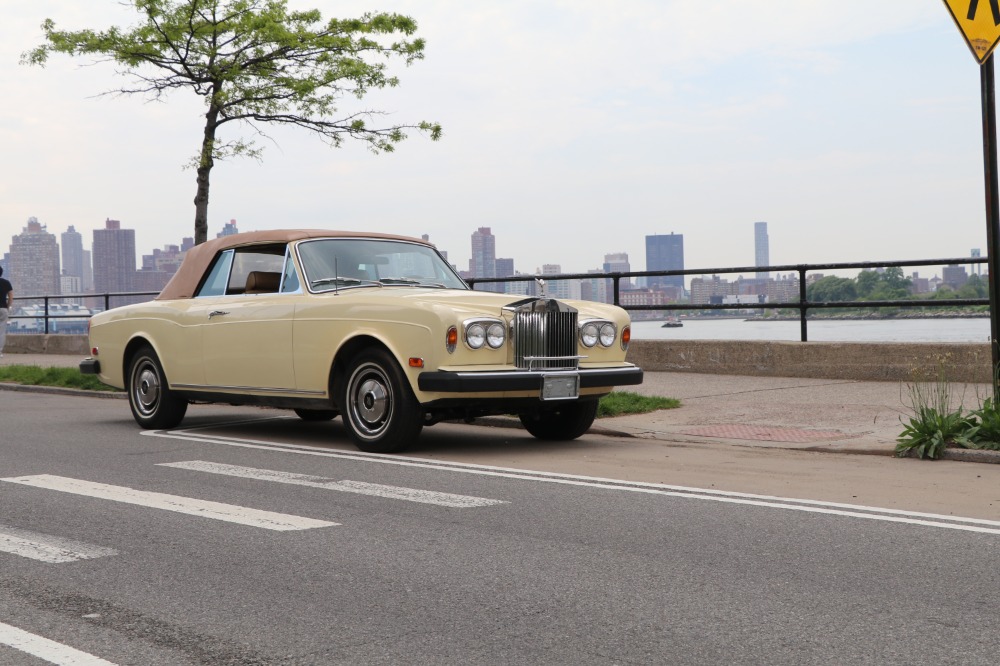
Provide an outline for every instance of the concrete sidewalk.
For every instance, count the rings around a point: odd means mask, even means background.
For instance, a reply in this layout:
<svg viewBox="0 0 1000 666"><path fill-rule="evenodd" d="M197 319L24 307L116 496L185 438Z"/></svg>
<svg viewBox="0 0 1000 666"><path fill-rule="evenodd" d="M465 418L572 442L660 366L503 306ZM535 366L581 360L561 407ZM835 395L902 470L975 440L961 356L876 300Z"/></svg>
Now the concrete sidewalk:
<svg viewBox="0 0 1000 666"><path fill-rule="evenodd" d="M911 416L909 388L906 383L778 377L757 377L668 372L646 372L643 385L627 389L646 395L678 398L682 404L681 408L639 415L600 419L593 428L607 433L676 442L716 443L723 445L886 455L892 455L903 426L901 420ZM82 357L51 354L5 354L0 360L0 365L22 364L45 366L77 367ZM993 389L988 384L950 384L955 402L974 409ZM1000 463L1000 453L952 449L947 452L946 458Z"/></svg>

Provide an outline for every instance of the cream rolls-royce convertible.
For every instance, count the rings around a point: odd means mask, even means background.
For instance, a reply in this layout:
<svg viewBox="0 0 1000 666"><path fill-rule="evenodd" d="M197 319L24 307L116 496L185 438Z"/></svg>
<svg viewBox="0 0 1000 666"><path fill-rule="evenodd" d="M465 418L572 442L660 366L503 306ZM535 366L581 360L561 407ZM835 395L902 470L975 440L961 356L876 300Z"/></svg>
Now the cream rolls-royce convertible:
<svg viewBox="0 0 1000 666"><path fill-rule="evenodd" d="M348 436L363 452L398 452L414 442L423 427L447 420L502 414L516 414L527 431L541 440L571 440L588 431L596 415L598 400L616 386L641 384L643 370L625 361L630 337L630 319L623 309L603 303L501 294L471 289L432 245L419 239L372 233L310 230L279 230L243 233L211 240L189 250L176 274L153 301L111 309L93 316L89 331L91 356L80 363L81 372L97 375L103 383L126 390L134 419L145 429L169 429L180 425L190 402L211 402L292 409L303 420L329 420L341 415Z"/></svg>

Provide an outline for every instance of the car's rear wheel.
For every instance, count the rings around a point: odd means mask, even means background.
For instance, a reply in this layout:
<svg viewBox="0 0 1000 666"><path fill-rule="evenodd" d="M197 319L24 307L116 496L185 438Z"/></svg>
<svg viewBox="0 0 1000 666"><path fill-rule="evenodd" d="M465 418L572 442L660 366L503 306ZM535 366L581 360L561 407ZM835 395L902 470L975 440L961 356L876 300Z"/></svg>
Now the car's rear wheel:
<svg viewBox="0 0 1000 666"><path fill-rule="evenodd" d="M391 453L403 450L415 441L423 426L423 415L406 379L393 357L384 350L375 348L364 351L351 360L346 370L340 402L341 412L349 436L361 451L376 453Z"/></svg>
<svg viewBox="0 0 1000 666"><path fill-rule="evenodd" d="M334 419L339 413L335 410L307 409L295 409L294 411L299 418L306 421L328 421Z"/></svg>
<svg viewBox="0 0 1000 666"><path fill-rule="evenodd" d="M521 423L528 432L538 439L556 441L566 441L578 438L589 430L596 417L599 402L595 400L584 400L582 401L563 403L559 406L535 413L523 414L519 416Z"/></svg>
<svg viewBox="0 0 1000 666"><path fill-rule="evenodd" d="M184 418L189 403L170 389L158 358L152 348L144 346L133 355L129 365L128 376L128 397L133 417L140 426L149 429L166 429L176 427Z"/></svg>

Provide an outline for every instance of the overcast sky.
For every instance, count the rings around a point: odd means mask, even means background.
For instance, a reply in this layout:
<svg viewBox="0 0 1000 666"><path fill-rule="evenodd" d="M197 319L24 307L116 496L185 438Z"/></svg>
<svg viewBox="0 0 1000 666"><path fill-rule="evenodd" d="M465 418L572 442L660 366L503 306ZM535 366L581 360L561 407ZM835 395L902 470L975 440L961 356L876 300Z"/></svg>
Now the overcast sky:
<svg viewBox="0 0 1000 666"><path fill-rule="evenodd" d="M498 257L512 257L522 273L553 262L569 273L600 267L606 252L628 252L634 270L645 270L645 235L683 233L687 269L754 264L754 221L768 222L771 264L967 257L971 248L986 248L978 65L940 0L506 0L499 2L444 0L289 0L289 6L344 18L372 10L401 12L417 19L427 56L409 68L397 66L401 87L374 96L363 105L390 111L398 122L439 121L445 133L438 143L414 134L391 154L373 155L357 141L335 150L302 130L274 131L262 161L219 162L212 173L209 237L234 218L241 230L297 227L373 230L429 237L462 269L467 268L473 230L492 227ZM63 30L133 24L135 13L114 0L5 2L0 30L0 147L0 254L33 215L57 236L73 224L90 246L91 232L110 217L135 230L139 254L193 235L195 173L182 167L197 153L202 125L200 98L180 92L163 103L95 95L120 85L114 66L54 55L45 69L19 65L20 54L42 42L41 22L51 17Z"/></svg>

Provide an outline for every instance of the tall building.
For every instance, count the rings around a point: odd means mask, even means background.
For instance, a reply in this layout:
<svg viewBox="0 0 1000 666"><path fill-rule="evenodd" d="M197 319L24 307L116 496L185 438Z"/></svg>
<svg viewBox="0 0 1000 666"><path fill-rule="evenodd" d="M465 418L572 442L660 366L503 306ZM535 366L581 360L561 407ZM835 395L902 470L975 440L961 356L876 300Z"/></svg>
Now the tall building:
<svg viewBox="0 0 1000 666"><path fill-rule="evenodd" d="M964 266L957 265L942 266L942 284L951 288L957 290L964 286L968 280L968 274Z"/></svg>
<svg viewBox="0 0 1000 666"><path fill-rule="evenodd" d="M80 293L83 287L84 267L84 255L82 235L72 225L60 235L60 239L62 262L62 275L79 279L79 283L68 283L77 287L78 291L64 291L60 293Z"/></svg>
<svg viewBox="0 0 1000 666"><path fill-rule="evenodd" d="M79 294L83 293L82 286L82 280L80 277L63 274L60 278L60 294L71 295ZM66 298L64 299L59 299L60 302L73 304L82 305L84 299L78 298Z"/></svg>
<svg viewBox="0 0 1000 666"><path fill-rule="evenodd" d="M231 219L230 222L226 223L223 228L221 232L217 234L217 238L227 237L239 233L235 219Z"/></svg>
<svg viewBox="0 0 1000 666"><path fill-rule="evenodd" d="M575 280L551 280L546 277L542 277L545 281L545 293L547 297L559 299L579 299L581 294L580 284ZM557 264L543 264L541 271L542 276L557 275L563 273L561 265Z"/></svg>
<svg viewBox="0 0 1000 666"><path fill-rule="evenodd" d="M60 294L60 269L59 246L55 235L48 232L45 226L39 223L36 217L30 217L21 234L13 236L10 248L9 268L10 276L17 297L55 295Z"/></svg>
<svg viewBox="0 0 1000 666"><path fill-rule="evenodd" d="M982 273L982 263L970 264L970 274L981 275ZM977 259L981 257L981 252L980 248L972 248L971 251L970 256Z"/></svg>
<svg viewBox="0 0 1000 666"><path fill-rule="evenodd" d="M616 272L631 272L631 267L627 253L613 253L604 255L603 272L607 273ZM600 299L595 298L590 300L599 300L610 303L614 301L614 285L612 279L607 279L603 289L604 291L604 298ZM631 278L624 278L619 280L619 295L622 290L631 289L633 286Z"/></svg>
<svg viewBox="0 0 1000 666"><path fill-rule="evenodd" d="M82 289L84 293L93 293L94 281L93 269L91 261L91 251L87 250L83 250L83 264Z"/></svg>
<svg viewBox="0 0 1000 666"><path fill-rule="evenodd" d="M684 270L683 234L676 234L672 233L668 235L646 235L646 271ZM671 286L684 288L684 275L675 276L656 276L647 278L647 286L653 288Z"/></svg>
<svg viewBox="0 0 1000 666"><path fill-rule="evenodd" d="M157 292L163 289L171 277L175 274L183 260L184 254L177 245L167 245L162 249L154 249L151 255L142 255L141 268L135 275L134 290L141 292Z"/></svg>
<svg viewBox="0 0 1000 666"><path fill-rule="evenodd" d="M608 291L611 281L600 277L581 281L580 286L580 299L585 300L606 303L613 301L613 293L610 297ZM607 273L607 269L591 269L586 272L598 274Z"/></svg>
<svg viewBox="0 0 1000 666"><path fill-rule="evenodd" d="M755 236L755 266L760 267L765 267L770 265L769 256L769 240L766 222L756 222L754 226ZM756 277L760 279L769 279L769 272L765 271L760 271L756 273Z"/></svg>
<svg viewBox="0 0 1000 666"><path fill-rule="evenodd" d="M479 278L496 277L496 272L495 260L496 261L495 239L489 227L481 227L471 235L471 255L469 269L473 277Z"/></svg>
<svg viewBox="0 0 1000 666"><path fill-rule="evenodd" d="M495 261L495 277L512 277L515 275L514 262L514 258L497 258ZM510 293L510 288L514 283L507 282L503 283L497 283L498 288L493 291L500 293Z"/></svg>
<svg viewBox="0 0 1000 666"><path fill-rule="evenodd" d="M134 229L122 229L118 220L106 219L105 229L94 229L93 234L92 254L93 258L94 288L97 293L114 293L135 291L136 258L135 233Z"/></svg>
<svg viewBox="0 0 1000 666"><path fill-rule="evenodd" d="M172 275L176 272L183 260L184 254L177 245L167 245L162 249L154 249L151 255L142 255L141 270L150 271L160 271L168 273Z"/></svg>

